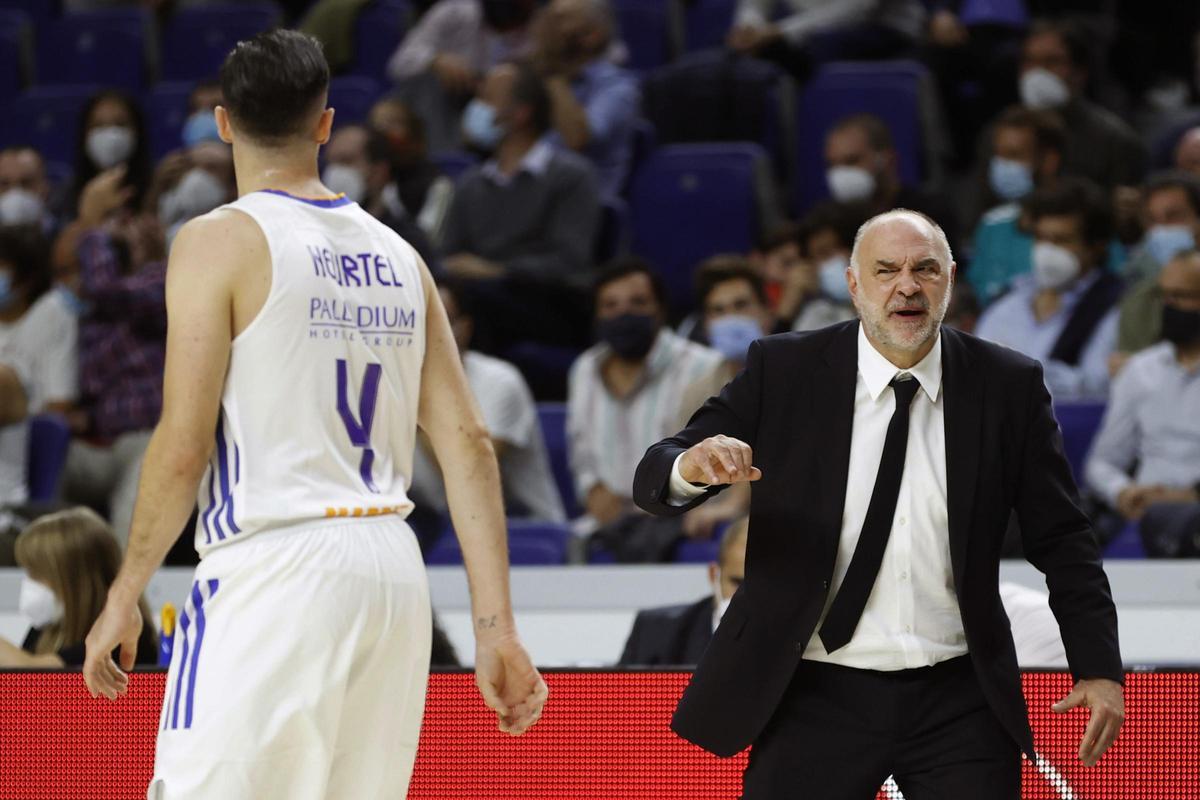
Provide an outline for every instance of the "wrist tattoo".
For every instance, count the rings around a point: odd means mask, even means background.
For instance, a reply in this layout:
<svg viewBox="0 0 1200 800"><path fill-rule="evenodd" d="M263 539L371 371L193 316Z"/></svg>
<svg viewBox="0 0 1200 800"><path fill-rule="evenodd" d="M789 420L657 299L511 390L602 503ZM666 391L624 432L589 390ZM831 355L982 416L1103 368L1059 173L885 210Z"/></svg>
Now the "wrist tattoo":
<svg viewBox="0 0 1200 800"><path fill-rule="evenodd" d="M491 629L496 627L498 618L495 614L490 617L479 617L477 621L477 627L481 630Z"/></svg>

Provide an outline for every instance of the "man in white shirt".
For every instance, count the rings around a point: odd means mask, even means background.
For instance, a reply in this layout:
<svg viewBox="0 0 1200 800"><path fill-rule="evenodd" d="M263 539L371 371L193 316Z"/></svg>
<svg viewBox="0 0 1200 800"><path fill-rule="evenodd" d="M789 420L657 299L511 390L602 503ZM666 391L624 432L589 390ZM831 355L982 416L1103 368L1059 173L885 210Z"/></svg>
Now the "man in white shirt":
<svg viewBox="0 0 1200 800"><path fill-rule="evenodd" d="M1044 574L1076 684L1055 711L1088 705L1092 715L1079 752L1085 766L1094 764L1116 737L1124 714L1115 610L1087 517L1080 511L1040 367L1032 360L942 326L956 269L943 232L930 218L900 209L872 218L859 230L846 276L860 319L810 333L768 337L752 344L745 370L701 409L682 432L651 447L638 467L633 496L643 509L662 516L683 513L735 482L753 481L746 575L674 715L674 730L717 755L729 756L753 743L743 798L810 796L831 800L872 799L889 773L909 798L962 797L1015 800L1020 792L1020 751L1035 757L1014 647L997 586L998 555L1010 516L1017 513L1028 559Z"/></svg>
<svg viewBox="0 0 1200 800"><path fill-rule="evenodd" d="M508 362L469 349L474 319L462 303L460 293L450 284L443 284L439 289L472 392L479 404L499 463L507 516L552 522L565 522L566 515L553 478L531 391L517 368ZM413 481L409 491L419 506L432 507L444 516L449 509L439 467L425 441L419 440L414 456Z"/></svg>

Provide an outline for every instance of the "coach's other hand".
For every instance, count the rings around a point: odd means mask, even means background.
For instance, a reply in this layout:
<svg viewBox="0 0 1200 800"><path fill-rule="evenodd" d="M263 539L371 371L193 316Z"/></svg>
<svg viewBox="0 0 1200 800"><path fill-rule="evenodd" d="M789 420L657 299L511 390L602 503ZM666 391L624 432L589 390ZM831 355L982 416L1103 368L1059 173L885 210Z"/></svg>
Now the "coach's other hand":
<svg viewBox="0 0 1200 800"><path fill-rule="evenodd" d="M89 693L94 698L100 695L112 700L126 693L128 686L128 673L135 664L138 639L143 627L143 619L136 601L129 603L117 602L110 596L103 610L93 625L85 640L85 655L83 674ZM118 646L120 665L113 661L112 652Z"/></svg>
<svg viewBox="0 0 1200 800"><path fill-rule="evenodd" d="M679 461L680 476L689 483L715 485L730 484L745 481L758 481L762 476L761 470L752 465L752 450L748 444L722 434L705 439L687 450Z"/></svg>
<svg viewBox="0 0 1200 800"><path fill-rule="evenodd" d="M514 735L521 735L538 721L548 695L547 687L515 633L490 636L478 630L475 662L476 682L486 704L497 713L499 730Z"/></svg>
<svg viewBox="0 0 1200 800"><path fill-rule="evenodd" d="M1122 686L1118 683L1108 679L1097 678L1078 680L1072 691L1062 700L1052 706L1052 710L1057 713L1065 713L1075 707L1086 706L1090 709L1091 715L1080 744L1079 756L1084 765L1090 767L1095 765L1116 739L1125 717Z"/></svg>

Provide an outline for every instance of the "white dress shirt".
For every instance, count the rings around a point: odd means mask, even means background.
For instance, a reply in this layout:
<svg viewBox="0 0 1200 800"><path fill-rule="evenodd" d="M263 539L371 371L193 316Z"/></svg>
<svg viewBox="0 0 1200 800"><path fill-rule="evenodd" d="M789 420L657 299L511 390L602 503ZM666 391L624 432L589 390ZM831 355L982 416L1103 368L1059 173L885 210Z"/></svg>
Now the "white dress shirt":
<svg viewBox="0 0 1200 800"><path fill-rule="evenodd" d="M847 489L838 550L826 606L802 657L862 669L889 671L929 666L968 653L953 577L948 532L944 403L941 395L942 357L939 337L928 355L908 371L894 366L871 345L860 325L858 344L858 367ZM894 392L888 390L890 381L899 373L908 373L922 385L912 404L904 468L891 532L874 586L851 641L828 655L817 633L847 573L867 513L883 451L886 432L895 408ZM670 483L670 501L683 503L705 491L683 480L676 460Z"/></svg>

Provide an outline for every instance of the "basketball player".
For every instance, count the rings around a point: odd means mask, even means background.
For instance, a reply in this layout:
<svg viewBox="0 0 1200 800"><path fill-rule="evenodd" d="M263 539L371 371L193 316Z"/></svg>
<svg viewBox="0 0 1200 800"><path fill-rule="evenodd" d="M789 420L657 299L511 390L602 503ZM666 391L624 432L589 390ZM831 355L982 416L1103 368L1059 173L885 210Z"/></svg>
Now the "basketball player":
<svg viewBox="0 0 1200 800"><path fill-rule="evenodd" d="M423 713L431 633L427 580L415 536L404 520L413 506L407 495L417 426L429 436L443 470L455 529L462 543L475 619L477 685L503 731L519 735L536 722L548 692L516 635L509 597L505 529L497 464L482 417L468 389L445 312L426 268L414 249L348 199L331 194L318 180L317 149L329 139L335 110L325 107L330 70L315 39L281 29L238 44L220 70L225 105L215 109L220 136L232 145L240 199L186 224L173 243L167 278L168 333L163 413L145 456L128 553L102 613L86 640L85 680L92 695L114 699L126 692L141 623L136 602L199 498L195 542L202 559L178 622L149 797L242 799L405 798Z"/></svg>

